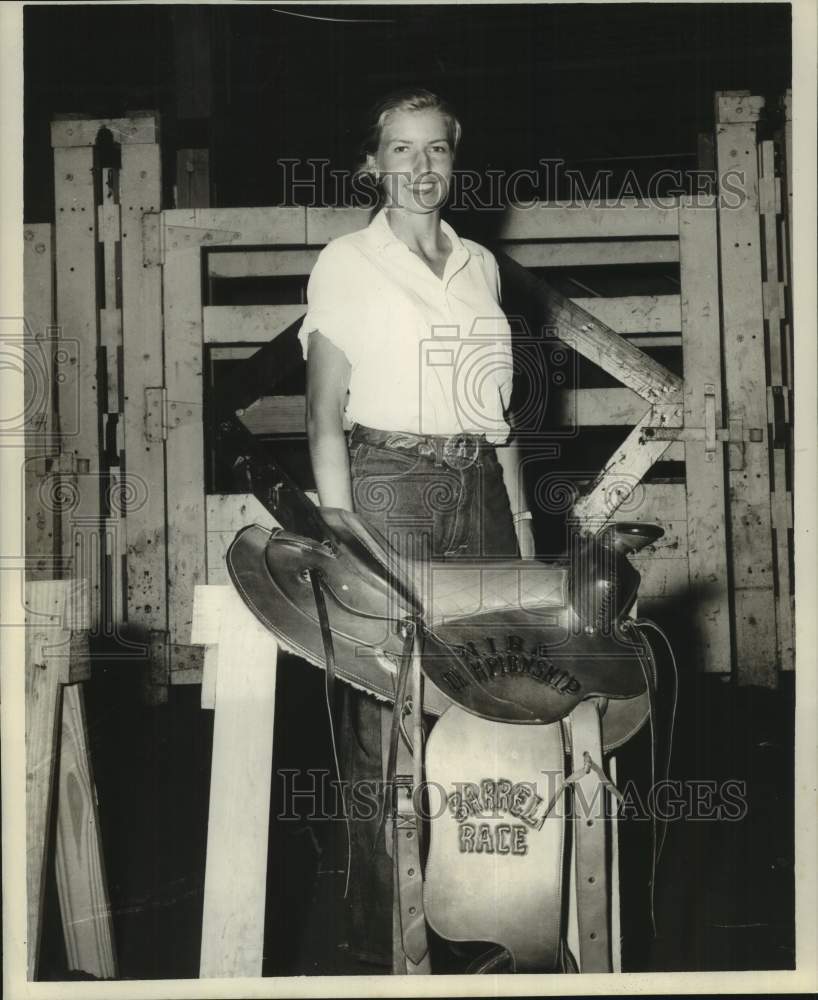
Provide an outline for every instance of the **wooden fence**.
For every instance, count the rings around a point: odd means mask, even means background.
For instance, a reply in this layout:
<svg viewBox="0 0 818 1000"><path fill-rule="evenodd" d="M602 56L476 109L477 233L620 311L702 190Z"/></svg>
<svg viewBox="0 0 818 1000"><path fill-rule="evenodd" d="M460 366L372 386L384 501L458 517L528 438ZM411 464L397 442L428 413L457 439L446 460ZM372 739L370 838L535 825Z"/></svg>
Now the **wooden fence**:
<svg viewBox="0 0 818 1000"><path fill-rule="evenodd" d="M27 545L33 571L45 578L68 574L91 580L91 632L109 640L119 657L150 665L147 691L156 701L166 697L168 684L201 682L203 648L190 642L195 585L225 582L223 552L238 528L249 522L272 523L252 495L207 493L205 385L212 360L243 357L292 326L305 312L304 286L318 252L329 240L367 224L365 210L297 207L161 209L159 123L152 113L115 120L59 119L52 124L56 194L55 223L26 227L26 307L31 339L43 354L47 394L27 476ZM624 388L580 388L564 394L564 416L581 428L617 427L623 441L573 512L583 517L657 520L667 532L654 551L639 557L645 600L679 605L699 670L736 675L739 682L774 686L779 671L793 668L792 503L792 367L789 98L780 137L758 141L757 126L765 102L744 91L716 95L714 133L720 188L710 196L587 206L545 202L506 211L496 247L526 269L662 264L675 282L667 295L582 295L572 299L596 341L574 346L623 380ZM623 341L642 352L681 350L684 382L677 402L661 403L638 382L619 348ZM256 433L303 434L303 399L272 392L247 409L242 419ZM215 280L288 279L289 299L272 304L217 305L208 296ZM95 144L101 129L107 129L122 150L119 168L95 168ZM644 481L655 461L683 463L684 474L669 481Z"/></svg>

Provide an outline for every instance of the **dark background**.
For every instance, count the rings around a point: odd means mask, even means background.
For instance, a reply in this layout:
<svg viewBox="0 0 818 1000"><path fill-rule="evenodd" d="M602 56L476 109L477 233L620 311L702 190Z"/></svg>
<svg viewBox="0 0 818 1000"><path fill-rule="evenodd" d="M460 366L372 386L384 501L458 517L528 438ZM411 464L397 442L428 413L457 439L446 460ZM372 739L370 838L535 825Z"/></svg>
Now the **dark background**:
<svg viewBox="0 0 818 1000"><path fill-rule="evenodd" d="M236 6L112 5L29 5L25 13L25 221L53 221L53 174L48 123L55 112L115 118L135 109L159 110L162 120L164 208L173 208L177 149L208 148L210 157L210 199L213 206L274 206L286 197L276 159L327 159L335 169L355 167L362 113L375 97L399 85L417 84L438 91L454 103L465 126L459 168L533 170L541 158L560 158L586 175L608 168L619 181L632 169L642 183L658 168L694 171L700 164L699 134L713 130L713 92L738 89L766 96L769 110L759 129L770 132L780 124L777 100L790 84L790 7L786 4L396 6L322 5L275 10L266 4ZM647 923L645 831L622 830L624 968L638 970L719 970L793 967L794 957L792 835L792 698L788 683L778 692L737 689L717 676L702 676L686 650L683 614L676 614L681 688L672 777L745 780L750 807L746 820L735 824L679 823L670 828L656 884L657 936ZM144 706L135 670L100 664L85 692L121 976L129 979L197 976L213 718L199 707L199 688L172 688L166 706ZM343 849L338 824L271 821L265 975L371 972L346 955L341 911ZM275 768L331 768L320 674L291 657L281 656L276 711ZM41 978L69 979L51 876ZM672 273L618 275L618 294L667 292ZM648 749L645 732L618 756L621 777L643 772ZM579 459L595 470L614 445L599 432L595 446L582 439ZM280 786L273 789L273 818L279 808ZM473 219L456 222L467 235Z"/></svg>
<svg viewBox="0 0 818 1000"><path fill-rule="evenodd" d="M175 5L30 5L25 12L25 222L53 219L53 187L48 124L54 111L120 117L128 109L157 109L162 113L166 207L171 207L175 148L210 147L213 205L228 206L280 205L284 196L278 158L324 158L339 170L355 166L362 112L382 93L412 83L440 92L456 106L465 127L458 167L534 170L540 157L564 158L566 166L588 171L605 165L617 171L696 167L698 133L712 129L715 90L746 89L766 97L772 115L791 77L790 4L573 4L408 6L314 5L276 11L266 4L185 8ZM190 53L191 32L199 49Z"/></svg>

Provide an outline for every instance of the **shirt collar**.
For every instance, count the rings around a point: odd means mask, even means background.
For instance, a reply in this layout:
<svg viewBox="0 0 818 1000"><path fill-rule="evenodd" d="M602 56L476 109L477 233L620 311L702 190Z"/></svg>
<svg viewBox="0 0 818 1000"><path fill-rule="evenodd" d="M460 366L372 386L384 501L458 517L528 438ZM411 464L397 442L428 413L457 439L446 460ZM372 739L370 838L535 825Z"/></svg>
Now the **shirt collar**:
<svg viewBox="0 0 818 1000"><path fill-rule="evenodd" d="M394 233L390 227L386 213L386 209L382 207L377 213L367 228L370 236L378 250L382 251L394 245L408 249L404 243ZM463 253L468 257L469 253L468 249L451 226L441 218L440 223L442 231L450 239L452 246L452 254Z"/></svg>

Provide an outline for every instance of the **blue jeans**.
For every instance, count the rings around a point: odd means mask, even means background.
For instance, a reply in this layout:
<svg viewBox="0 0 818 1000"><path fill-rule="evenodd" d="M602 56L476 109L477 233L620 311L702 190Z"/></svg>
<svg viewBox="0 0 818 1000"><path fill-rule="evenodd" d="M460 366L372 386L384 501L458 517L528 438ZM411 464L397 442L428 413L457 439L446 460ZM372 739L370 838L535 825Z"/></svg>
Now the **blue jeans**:
<svg viewBox="0 0 818 1000"><path fill-rule="evenodd" d="M426 456L372 442L383 434L370 435L365 428L355 427L349 438L351 478L356 513L384 535L399 554L416 558L517 557L517 543L502 471L492 446L481 446L473 464L455 470L438 456ZM349 914L349 948L359 959L390 966L392 951L392 863L386 851L383 830L378 831L378 820L351 822L351 860ZM344 684L340 711L342 781L382 781L381 703Z"/></svg>

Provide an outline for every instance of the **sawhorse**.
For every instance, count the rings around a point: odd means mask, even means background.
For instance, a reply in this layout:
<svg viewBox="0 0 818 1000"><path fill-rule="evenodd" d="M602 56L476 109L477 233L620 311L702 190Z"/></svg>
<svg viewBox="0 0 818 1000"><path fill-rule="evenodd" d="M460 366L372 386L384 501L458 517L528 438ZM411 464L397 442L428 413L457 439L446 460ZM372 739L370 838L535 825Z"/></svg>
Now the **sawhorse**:
<svg viewBox="0 0 818 1000"><path fill-rule="evenodd" d="M28 979L36 979L42 929L48 852L51 845L52 813L56 800L56 878L68 967L104 979L117 977L111 913L102 853L96 795L89 753L82 683L90 678L87 595L82 581L33 581L26 584L26 770L27 816L28 960Z"/></svg>

